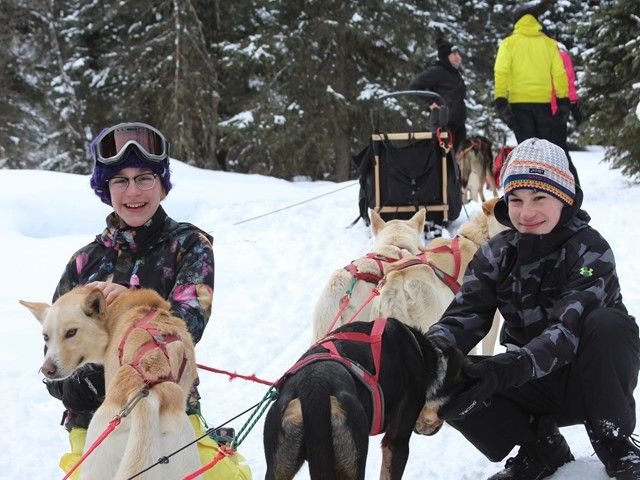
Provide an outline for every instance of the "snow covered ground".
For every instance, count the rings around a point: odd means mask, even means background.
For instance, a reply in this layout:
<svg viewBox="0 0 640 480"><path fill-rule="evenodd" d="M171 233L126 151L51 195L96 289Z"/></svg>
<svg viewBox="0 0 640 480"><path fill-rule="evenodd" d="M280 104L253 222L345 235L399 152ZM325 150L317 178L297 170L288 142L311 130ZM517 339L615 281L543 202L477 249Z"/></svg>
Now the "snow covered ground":
<svg viewBox="0 0 640 480"><path fill-rule="evenodd" d="M215 236L216 279L213 316L197 349L199 363L275 381L309 346L313 305L331 271L368 251L373 244L369 230L360 222L351 229L346 228L356 215L358 190L354 183L290 182L262 176L203 171L174 160L172 165L174 188L163 205L171 217L197 224ZM87 176L38 171L0 170L0 264L2 271L0 305L3 333L0 337L0 407L3 431L0 437L0 479L55 479L63 476L56 463L67 446L67 434L60 425L62 405L47 394L38 371L43 353L40 326L18 300L48 301L70 255L101 231L109 210L90 190ZM603 149L593 148L586 152L572 152L585 192L584 208L592 215L592 224L608 239L616 255L625 303L630 311L640 316L640 283L635 279L640 268L636 241L640 236L640 223L635 216L640 199L640 189L602 162ZM413 436L405 478L442 480L459 479L476 480L485 478L501 468L501 464L489 462L452 428L446 427L434 437ZM203 371L200 375L203 412L210 425L218 425L262 399L267 387ZM553 480L607 479L603 468L593 452L582 426L562 429L577 459L554 474ZM240 448L252 468L255 479L263 478L265 470L261 420ZM378 445L381 437L371 438L367 478L377 478L381 460ZM335 190L336 193L241 224L235 223ZM452 232L466 219L465 210L452 226ZM480 209L474 202L466 207L469 215ZM246 421L246 416L231 423L237 429ZM305 466L297 478L309 478Z"/></svg>

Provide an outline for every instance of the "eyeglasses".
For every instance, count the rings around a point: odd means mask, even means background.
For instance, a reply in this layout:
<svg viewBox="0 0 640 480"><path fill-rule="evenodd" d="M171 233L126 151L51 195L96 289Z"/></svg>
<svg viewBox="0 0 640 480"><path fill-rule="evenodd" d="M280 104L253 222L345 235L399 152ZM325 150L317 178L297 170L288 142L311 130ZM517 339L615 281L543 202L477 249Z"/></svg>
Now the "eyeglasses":
<svg viewBox="0 0 640 480"><path fill-rule="evenodd" d="M151 173L143 173L133 177L115 176L108 180L107 183L111 191L118 192L124 192L128 187L131 179L133 180L137 188L144 191L152 189L156 182L157 174Z"/></svg>
<svg viewBox="0 0 640 480"><path fill-rule="evenodd" d="M123 161L129 148L135 146L144 159L159 163L169 158L169 143L160 131L149 125L142 123L121 123L105 130L92 142L92 149L96 160L107 165L117 164Z"/></svg>

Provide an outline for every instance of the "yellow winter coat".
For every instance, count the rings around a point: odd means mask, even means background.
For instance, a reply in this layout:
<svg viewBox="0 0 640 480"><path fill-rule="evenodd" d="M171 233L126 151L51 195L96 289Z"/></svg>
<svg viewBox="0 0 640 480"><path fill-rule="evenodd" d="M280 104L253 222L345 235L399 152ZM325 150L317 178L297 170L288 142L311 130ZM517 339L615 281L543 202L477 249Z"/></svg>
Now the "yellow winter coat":
<svg viewBox="0 0 640 480"><path fill-rule="evenodd" d="M556 90L558 98L566 98L568 94L568 80L556 42L545 35L541 32L542 26L532 15L528 14L518 20L515 25L513 34L505 38L501 43L499 47L494 67L494 77L495 85L494 98L505 97L511 103L550 103L552 95L552 86Z"/></svg>

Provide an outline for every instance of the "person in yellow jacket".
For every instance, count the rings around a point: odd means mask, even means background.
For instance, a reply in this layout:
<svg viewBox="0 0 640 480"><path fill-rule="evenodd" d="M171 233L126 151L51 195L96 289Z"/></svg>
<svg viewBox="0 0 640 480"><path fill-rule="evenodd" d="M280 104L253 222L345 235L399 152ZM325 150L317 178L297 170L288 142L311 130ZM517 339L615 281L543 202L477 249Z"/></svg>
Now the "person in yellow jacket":
<svg viewBox="0 0 640 480"><path fill-rule="evenodd" d="M494 105L498 115L514 132L518 143L528 138L534 137L551 140L553 118L551 110L552 91L556 92L559 112L569 112L568 81L565 69L555 41L542 33L542 26L537 20L535 10L529 8L516 10L514 32L502 41L499 47L494 67Z"/></svg>

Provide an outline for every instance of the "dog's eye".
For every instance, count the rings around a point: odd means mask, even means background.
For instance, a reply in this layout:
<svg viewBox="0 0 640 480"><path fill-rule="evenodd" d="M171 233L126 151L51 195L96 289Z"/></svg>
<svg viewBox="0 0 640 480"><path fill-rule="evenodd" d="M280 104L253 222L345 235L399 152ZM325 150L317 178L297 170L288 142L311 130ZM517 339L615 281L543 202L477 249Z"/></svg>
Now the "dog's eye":
<svg viewBox="0 0 640 480"><path fill-rule="evenodd" d="M77 329L70 329L65 332L65 338L70 338L76 335L77 331Z"/></svg>
<svg viewBox="0 0 640 480"><path fill-rule="evenodd" d="M49 339L49 336L47 334L43 334L43 338L46 343Z"/></svg>

